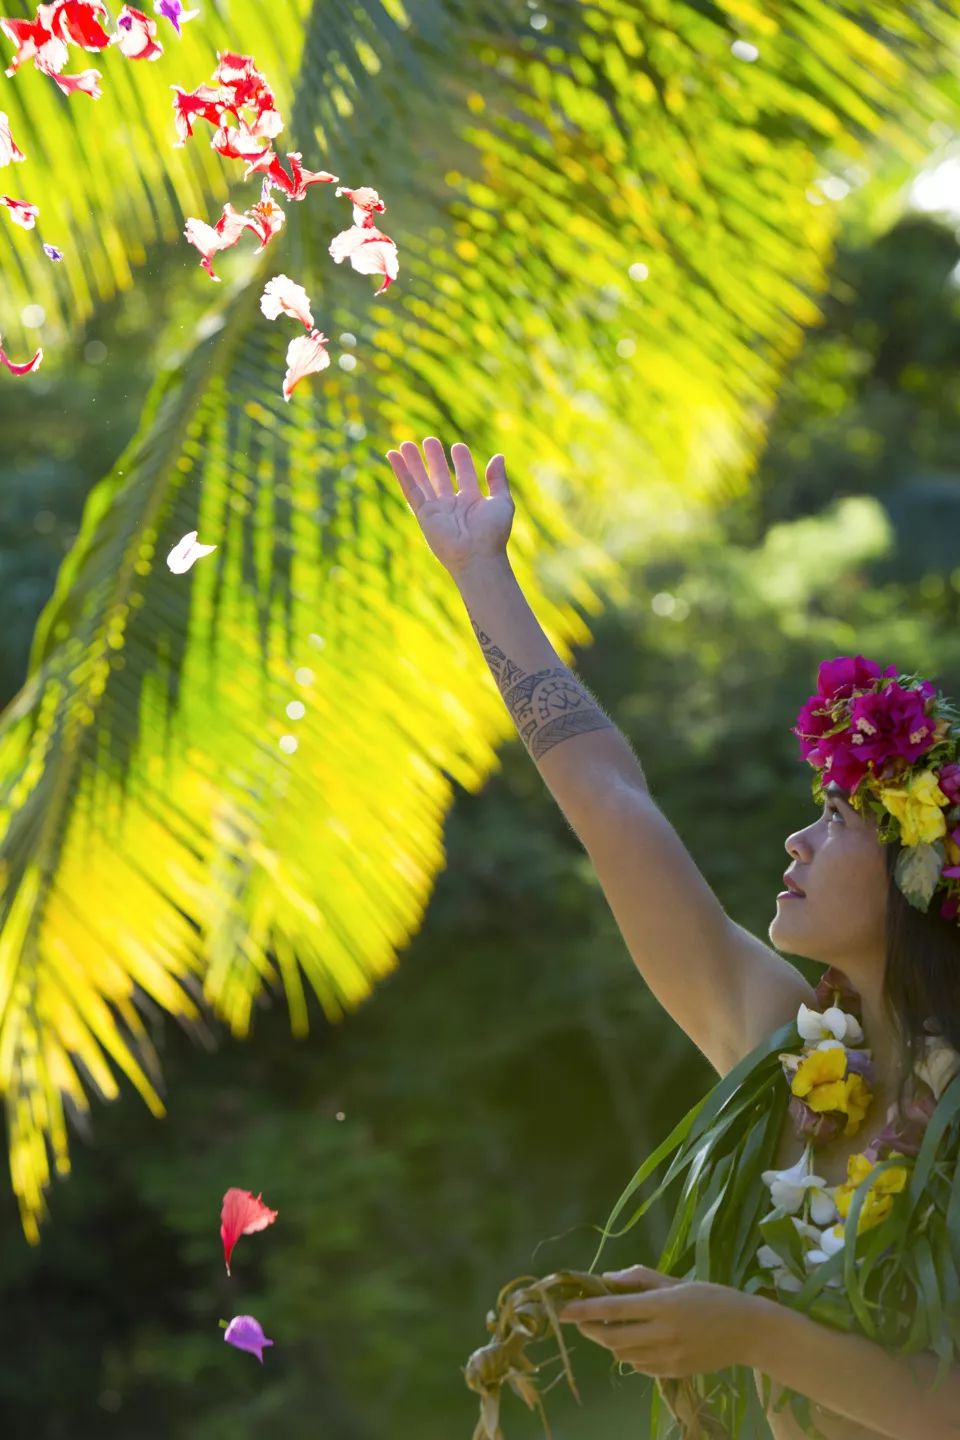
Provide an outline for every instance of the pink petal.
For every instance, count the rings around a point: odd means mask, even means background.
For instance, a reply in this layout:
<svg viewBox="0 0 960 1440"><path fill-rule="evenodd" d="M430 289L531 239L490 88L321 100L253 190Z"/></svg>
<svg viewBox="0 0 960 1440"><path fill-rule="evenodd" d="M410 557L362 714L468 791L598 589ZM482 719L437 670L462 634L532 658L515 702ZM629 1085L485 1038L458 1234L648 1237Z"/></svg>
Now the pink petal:
<svg viewBox="0 0 960 1440"><path fill-rule="evenodd" d="M43 350L39 347L30 361L20 364L16 364L10 361L3 348L1 336L0 339L0 363L13 375L20 376L30 373L38 369L43 357Z"/></svg>
<svg viewBox="0 0 960 1440"><path fill-rule="evenodd" d="M316 329L307 336L297 337L289 343L286 356L287 369L283 384L283 398L288 402L296 386L308 375L321 371L329 366L330 358L324 347L330 341Z"/></svg>
<svg viewBox="0 0 960 1440"><path fill-rule="evenodd" d="M310 308L310 301L304 288L281 273L267 282L260 303L263 314L270 319L276 319L281 312L298 320L309 330L314 330L314 321Z"/></svg>
<svg viewBox="0 0 960 1440"><path fill-rule="evenodd" d="M156 22L148 18L144 13L125 4L121 10L117 23L119 32L113 38L123 55L131 59L155 60L164 53L162 45L155 40L157 29Z"/></svg>
<svg viewBox="0 0 960 1440"><path fill-rule="evenodd" d="M26 157L13 140L8 118L5 113L0 112L0 168L12 162L22 162Z"/></svg>
<svg viewBox="0 0 960 1440"><path fill-rule="evenodd" d="M10 211L12 220L26 230L33 229L40 209L34 204L22 200L14 199L5 195L0 195L0 205L6 206Z"/></svg>
<svg viewBox="0 0 960 1440"><path fill-rule="evenodd" d="M53 72L39 66L45 73L50 75L62 92L69 95L78 92L87 94L94 99L101 99L102 93L99 84L101 76L97 70L91 69L84 71L77 75L68 76Z"/></svg>
<svg viewBox="0 0 960 1440"><path fill-rule="evenodd" d="M224 1340L236 1347L256 1355L261 1364L263 1363L262 1349L268 1346L273 1346L273 1340L266 1338L259 1322L252 1316L235 1316L227 1326L224 1335Z"/></svg>
<svg viewBox="0 0 960 1440"><path fill-rule="evenodd" d="M223 1244L227 1273L230 1273L230 1258L234 1247L241 1235L247 1235L261 1231L276 1220L278 1212L271 1209L262 1202L262 1193L254 1197L251 1192L232 1186L225 1192L222 1204L220 1233Z"/></svg>

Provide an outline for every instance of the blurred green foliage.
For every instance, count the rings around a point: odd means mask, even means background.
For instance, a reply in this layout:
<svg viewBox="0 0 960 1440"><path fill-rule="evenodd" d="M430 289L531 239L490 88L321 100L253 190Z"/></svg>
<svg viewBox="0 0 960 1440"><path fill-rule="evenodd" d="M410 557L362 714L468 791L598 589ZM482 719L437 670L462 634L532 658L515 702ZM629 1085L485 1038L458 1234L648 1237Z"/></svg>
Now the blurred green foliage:
<svg viewBox="0 0 960 1440"><path fill-rule="evenodd" d="M75 1173L51 1195L53 1218L37 1251L25 1244L10 1191L0 1189L0 1411L8 1440L224 1440L325 1435L334 1440L468 1440L476 1409L459 1373L501 1284L519 1274L590 1262L599 1225L637 1162L711 1081L710 1068L654 1003L632 967L586 858L518 741L481 795L460 795L447 825L447 858L425 924L396 971L345 1026L329 1027L313 1004L309 1040L292 1042L283 1005L259 1008L252 1043L194 1042L158 1017L154 1026L168 1084L169 1119L156 1123L133 1101L98 1112L94 1137L75 1147ZM629 603L591 623L597 641L579 657L578 670L635 745L655 794L731 914L762 936L772 916L785 836L812 813L809 779L788 730L824 656L855 651L937 675L947 691L960 692L959 573L931 507L960 505L956 360L960 344L953 232L913 219L872 244L841 252L825 323L810 335L786 382L752 497L632 564ZM149 306L124 336L106 319L125 363L61 377L50 388L50 432L29 442L5 387L2 583L21 585L5 634L3 685L7 696L21 683L29 635L88 485L132 428L151 362ZM587 1407L579 1412L559 1385L547 1399L556 1440L643 1434L645 1380L611 1374L601 1353L580 1343L574 1361ZM232 1183L260 1191L281 1214L268 1233L240 1240L228 1281L217 1234L220 1195ZM223 1345L216 1321L252 1311L276 1341L263 1366ZM608 1251L611 1264L652 1258L665 1230L665 1211ZM504 1417L509 1440L531 1440L539 1425L509 1396Z"/></svg>

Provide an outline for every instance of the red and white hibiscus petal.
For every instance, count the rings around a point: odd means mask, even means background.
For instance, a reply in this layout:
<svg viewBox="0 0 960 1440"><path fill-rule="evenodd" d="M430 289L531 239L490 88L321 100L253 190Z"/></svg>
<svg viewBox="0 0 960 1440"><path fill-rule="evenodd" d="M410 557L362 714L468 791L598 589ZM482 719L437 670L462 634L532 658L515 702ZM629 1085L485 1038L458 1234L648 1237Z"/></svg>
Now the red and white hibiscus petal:
<svg viewBox="0 0 960 1440"><path fill-rule="evenodd" d="M246 225L241 225L237 234L226 234L201 220L191 217L186 220L184 234L189 243L197 248L201 257L201 264L213 280L220 282L212 267L212 258L214 254L237 243Z"/></svg>
<svg viewBox="0 0 960 1440"><path fill-rule="evenodd" d="M25 160L25 155L14 142L8 118L6 114L0 111L0 168L14 162L21 162Z"/></svg>
<svg viewBox="0 0 960 1440"><path fill-rule="evenodd" d="M34 228L36 220L39 214L39 208L35 204L0 194L0 204L8 208L12 220L23 228L28 230Z"/></svg>
<svg viewBox="0 0 960 1440"><path fill-rule="evenodd" d="M308 186L319 183L336 183L339 177L325 171L313 172L303 168L301 152L286 152L291 174L287 174L278 160L266 170L272 184L276 185L290 200L301 201L305 198Z"/></svg>
<svg viewBox="0 0 960 1440"><path fill-rule="evenodd" d="M44 7L52 10L49 29L63 40L71 42L88 51L97 52L106 48L112 39L99 20L108 18L107 6L99 0L59 0L51 7Z"/></svg>
<svg viewBox="0 0 960 1440"><path fill-rule="evenodd" d="M369 187L361 187L354 189L347 187L339 187L335 193L337 199L342 195L346 195L353 205L353 217L354 225L368 228L374 226L373 212L383 212L386 208L377 191Z"/></svg>
<svg viewBox="0 0 960 1440"><path fill-rule="evenodd" d="M179 574L187 572L197 560L214 551L218 546L197 543L198 531L192 531L186 535L172 548L167 557L167 565L172 572Z"/></svg>
<svg viewBox="0 0 960 1440"><path fill-rule="evenodd" d="M383 283L375 293L375 297L383 293L398 276L398 259L396 246L393 240L375 227L354 227L333 237L328 251L336 263L348 258L353 268L359 273L384 276Z"/></svg>
<svg viewBox="0 0 960 1440"><path fill-rule="evenodd" d="M40 65L41 70L52 78L62 92L68 95L78 92L86 94L95 99L101 98L102 92L99 84L101 77L100 72L95 69L89 69L76 75L64 75L50 71Z"/></svg>
<svg viewBox="0 0 960 1440"><path fill-rule="evenodd" d="M282 227L285 221L285 212L271 200L269 180L265 179L262 187L261 200L249 208L244 214L248 228L256 234L261 243L256 253L260 253L274 236Z"/></svg>
<svg viewBox="0 0 960 1440"><path fill-rule="evenodd" d="M224 121L217 130L210 145L225 158L246 161L248 168L244 178L248 178L253 169L265 169L264 157L268 157L266 163L274 156L269 146L262 146L256 137L251 134L246 125L242 121L238 127L230 127Z"/></svg>
<svg viewBox="0 0 960 1440"><path fill-rule="evenodd" d="M113 39L124 56L131 59L154 60L163 54L163 47L155 38L157 30L156 22L148 18L144 13L125 4L121 10L117 23L119 29Z"/></svg>
<svg viewBox="0 0 960 1440"><path fill-rule="evenodd" d="M268 281L260 300L260 307L264 315L270 319L276 319L282 313L300 321L308 330L313 331L315 323L311 313L309 298L304 288L283 274L279 274Z"/></svg>
<svg viewBox="0 0 960 1440"><path fill-rule="evenodd" d="M6 354L0 336L0 362L12 375L21 376L32 372L39 368L43 357L43 349L39 347L33 357L27 362L18 364L11 361Z"/></svg>
<svg viewBox="0 0 960 1440"><path fill-rule="evenodd" d="M321 371L330 365L330 357L325 348L330 339L314 329L309 335L293 338L288 347L286 357L287 368L283 384L283 398L288 402L297 385L308 375Z"/></svg>
<svg viewBox="0 0 960 1440"><path fill-rule="evenodd" d="M230 1259L234 1247L240 1237L261 1231L276 1220L278 1211L271 1209L262 1202L262 1193L254 1197L251 1192L232 1186L223 1196L220 1233L224 1249L226 1269L230 1274Z"/></svg>
<svg viewBox="0 0 960 1440"><path fill-rule="evenodd" d="M20 66L36 58L42 46L53 38L46 26L35 20L3 18L0 21L0 30L18 47L5 72L8 77L12 77ZM63 52L62 64L66 63L68 56L66 45L61 41L57 41Z"/></svg>
<svg viewBox="0 0 960 1440"><path fill-rule="evenodd" d="M273 96L268 92L267 97L261 97L256 106L256 119L250 123L250 132L260 138L273 139L284 129L284 122L274 102Z"/></svg>
<svg viewBox="0 0 960 1440"><path fill-rule="evenodd" d="M186 92L176 86L171 87L175 93L174 104L176 125L178 137L175 145L182 146L193 134L193 121L197 118L207 120L216 127L222 126L223 122L224 101L219 88L201 83L193 92Z"/></svg>

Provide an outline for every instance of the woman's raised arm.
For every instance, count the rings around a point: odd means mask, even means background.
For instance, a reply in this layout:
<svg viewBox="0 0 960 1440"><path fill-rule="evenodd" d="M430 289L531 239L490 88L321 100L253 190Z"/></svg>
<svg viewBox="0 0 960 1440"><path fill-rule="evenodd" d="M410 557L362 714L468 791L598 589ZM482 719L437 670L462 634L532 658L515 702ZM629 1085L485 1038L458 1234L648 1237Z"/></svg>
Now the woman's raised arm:
<svg viewBox="0 0 960 1440"><path fill-rule="evenodd" d="M631 956L656 998L722 1075L765 1036L796 1013L800 1001L815 1004L813 990L794 967L728 917L675 830L652 799L640 764L626 739L552 647L517 584L506 551L514 510L502 456L495 456L485 470L491 495L483 496L468 447L454 444L451 451L459 488L455 490L441 443L428 437L422 452L410 441L388 457L431 549L457 583L478 641L523 742L560 809L588 853Z"/></svg>

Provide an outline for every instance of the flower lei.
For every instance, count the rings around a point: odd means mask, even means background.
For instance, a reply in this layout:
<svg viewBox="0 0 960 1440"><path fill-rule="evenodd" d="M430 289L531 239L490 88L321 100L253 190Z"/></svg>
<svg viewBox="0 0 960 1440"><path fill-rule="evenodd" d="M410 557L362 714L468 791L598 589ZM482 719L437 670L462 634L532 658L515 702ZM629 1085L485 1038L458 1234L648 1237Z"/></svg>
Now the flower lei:
<svg viewBox="0 0 960 1440"><path fill-rule="evenodd" d="M819 805L825 781L835 782L848 792L849 803L862 813L867 806L878 816L878 837L882 842L902 845L895 869L895 883L914 907L926 912L935 893L941 894L940 916L960 923L960 713L928 680L898 673L894 665L882 671L877 663L859 655L825 661L819 666L817 692L804 703L791 730L800 740L801 757L814 767L813 795Z"/></svg>
<svg viewBox="0 0 960 1440"><path fill-rule="evenodd" d="M789 1111L797 1138L807 1141L802 1157L789 1169L763 1171L761 1178L770 1189L774 1210L760 1221L761 1234L768 1227L783 1240L782 1217L790 1217L799 1244L788 1239L788 1253L766 1242L759 1246L756 1257L777 1290L800 1292L806 1275L842 1249L853 1195L882 1161L916 1157L937 1103L950 1080L960 1071L960 1056L928 1020L921 1058L916 1062L906 1103L889 1107L885 1126L863 1151L848 1157L846 1182L830 1188L813 1169L813 1149L839 1137L856 1135L873 1097L874 1074L871 1053L864 1045L859 997L838 970L828 968L816 989L819 1011L800 1004L796 1026L804 1045L801 1053L781 1052L778 1057L791 1089ZM910 1175L907 1165L892 1165L878 1172L866 1192L857 1220L857 1236L886 1219ZM844 1281L836 1274L826 1284L839 1290Z"/></svg>

